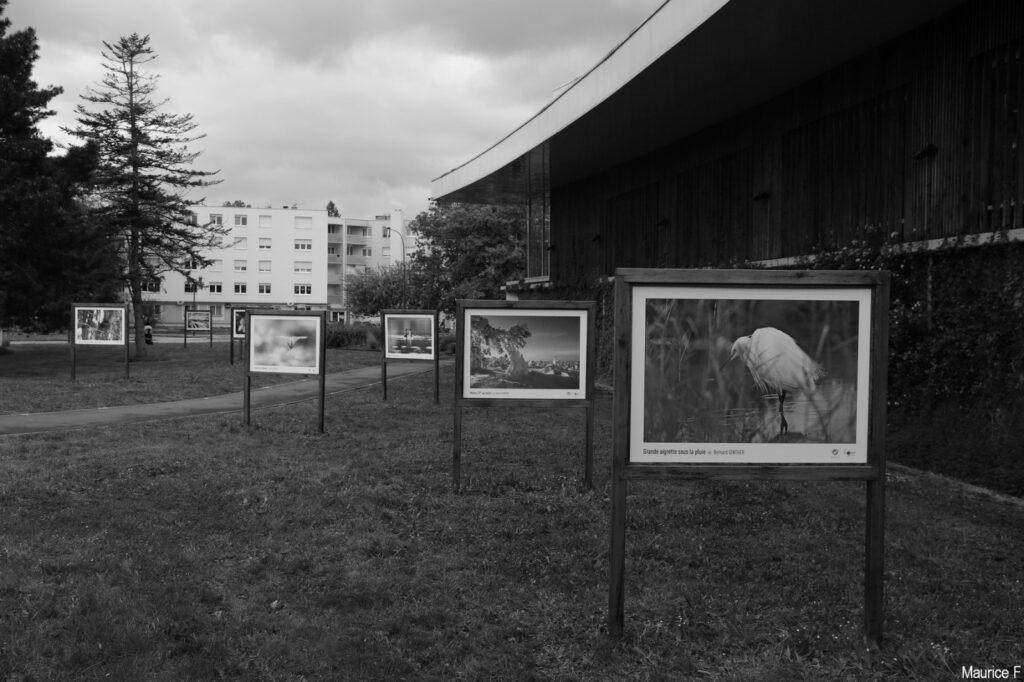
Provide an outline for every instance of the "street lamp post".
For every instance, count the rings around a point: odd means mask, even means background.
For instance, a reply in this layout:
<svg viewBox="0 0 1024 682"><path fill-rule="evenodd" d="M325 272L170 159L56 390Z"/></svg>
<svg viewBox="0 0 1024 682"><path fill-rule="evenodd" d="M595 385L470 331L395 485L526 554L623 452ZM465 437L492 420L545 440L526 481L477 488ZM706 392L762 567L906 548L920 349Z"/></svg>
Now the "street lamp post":
<svg viewBox="0 0 1024 682"><path fill-rule="evenodd" d="M407 299L407 276L406 253L406 247L403 234L399 231L395 231L390 226L386 228L388 238L393 234L397 235L401 241L402 247L402 260L403 282L403 288L402 307L405 308L408 306Z"/></svg>

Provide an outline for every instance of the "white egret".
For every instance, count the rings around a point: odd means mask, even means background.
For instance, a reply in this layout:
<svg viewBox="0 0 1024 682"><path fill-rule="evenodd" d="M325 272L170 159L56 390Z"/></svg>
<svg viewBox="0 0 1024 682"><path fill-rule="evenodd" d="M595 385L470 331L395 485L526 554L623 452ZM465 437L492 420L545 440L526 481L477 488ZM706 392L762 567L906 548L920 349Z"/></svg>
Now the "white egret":
<svg viewBox="0 0 1024 682"><path fill-rule="evenodd" d="M779 397L780 433L788 433L788 424L782 412L787 391L799 391L809 394L815 389L815 384L825 373L824 369L807 354L790 335L773 327L764 327L756 330L750 335L739 338L733 343L729 360L739 357L743 360L758 388L763 391L772 390Z"/></svg>

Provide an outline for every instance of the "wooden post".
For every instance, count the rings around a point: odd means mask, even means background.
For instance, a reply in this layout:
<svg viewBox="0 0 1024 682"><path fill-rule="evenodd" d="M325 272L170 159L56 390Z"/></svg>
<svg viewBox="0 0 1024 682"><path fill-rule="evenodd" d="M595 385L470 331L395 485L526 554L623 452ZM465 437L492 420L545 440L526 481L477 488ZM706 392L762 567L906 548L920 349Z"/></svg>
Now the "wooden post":
<svg viewBox="0 0 1024 682"><path fill-rule="evenodd" d="M871 393L869 439L869 463L875 467L877 477L867 482L866 498L865 549L865 576L864 636L869 646L881 648L884 625L884 539L886 466L885 435L887 400L888 335L890 280L886 272L884 277L880 277L873 299L871 348L873 356L871 383Z"/></svg>
<svg viewBox="0 0 1024 682"><path fill-rule="evenodd" d="M609 555L610 574L608 628L610 636L617 638L622 637L624 626L624 587L625 565L625 528L627 483L621 476L613 474L611 501L612 505L611 518Z"/></svg>
<svg viewBox="0 0 1024 682"><path fill-rule="evenodd" d="M609 600L608 623L609 635L617 638L622 636L624 624L625 527L627 484L623 474L627 465L630 433L630 326L632 314L632 304L629 288L622 277L616 277L614 284L613 374L615 385L620 388L615 391L613 401L613 441L611 509L609 558Z"/></svg>
<svg viewBox="0 0 1024 682"><path fill-rule="evenodd" d="M244 422L247 427L251 424L250 411L251 407L250 403L251 381L251 360L248 350L251 333L251 316L247 314L245 322L245 338L243 346L243 353L245 365L243 398L244 406Z"/></svg>
<svg viewBox="0 0 1024 682"><path fill-rule="evenodd" d="M325 433L325 406L326 384L326 340L327 333L326 322L327 316L326 312L322 312L320 322L320 345L319 350L320 356L319 360L320 364L319 389L319 433Z"/></svg>
<svg viewBox="0 0 1024 682"><path fill-rule="evenodd" d="M125 369L125 378L130 380L130 346L129 339L131 335L129 332L130 327L129 327L127 315L128 315L128 309L125 305L124 312L124 333Z"/></svg>
<svg viewBox="0 0 1024 682"><path fill-rule="evenodd" d="M461 478L461 443L463 407L459 399L457 397L454 412L454 429L452 470L453 489L457 494L460 490Z"/></svg>
<svg viewBox="0 0 1024 682"><path fill-rule="evenodd" d="M434 339L435 337L434 352L434 391L435 405L439 404L439 356L440 350L438 340L439 342L439 331L436 318L435 317Z"/></svg>

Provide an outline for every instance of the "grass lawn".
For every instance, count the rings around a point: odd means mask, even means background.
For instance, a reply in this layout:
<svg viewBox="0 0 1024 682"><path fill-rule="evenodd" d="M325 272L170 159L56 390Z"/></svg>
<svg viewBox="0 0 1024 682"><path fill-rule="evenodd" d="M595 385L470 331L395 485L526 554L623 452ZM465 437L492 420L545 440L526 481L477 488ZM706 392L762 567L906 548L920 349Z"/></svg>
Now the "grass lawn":
<svg viewBox="0 0 1024 682"><path fill-rule="evenodd" d="M316 401L255 411L250 429L237 414L0 439L0 675L0 680L524 680L960 680L962 667L1007 668L1024 664L1024 509L923 476L893 471L887 491L886 644L881 652L866 652L861 643L864 488L863 483L743 482L632 483L628 502L625 636L617 641L607 637L611 398L597 397L595 490L581 492L583 411L528 408L476 408L464 416L462 493L451 492L453 370L442 368L442 405L433 403L433 376L429 373L395 381L384 404L379 390L360 390L328 397L326 433L316 431Z"/></svg>
<svg viewBox="0 0 1024 682"><path fill-rule="evenodd" d="M232 393L243 390L245 363L236 344L234 364L230 364L231 350L227 341L209 343L208 339L190 340L187 346L182 343L158 343L148 347L146 357L137 358L133 345L130 352L129 377L125 378L124 349L97 346L77 348L75 364L77 377L71 381L71 353L68 344L13 345L0 350L0 414L50 411L160 402ZM337 372L368 365L380 365L380 353L360 350L327 349L327 372ZM257 373L253 375L253 388L297 379L296 375L277 375Z"/></svg>

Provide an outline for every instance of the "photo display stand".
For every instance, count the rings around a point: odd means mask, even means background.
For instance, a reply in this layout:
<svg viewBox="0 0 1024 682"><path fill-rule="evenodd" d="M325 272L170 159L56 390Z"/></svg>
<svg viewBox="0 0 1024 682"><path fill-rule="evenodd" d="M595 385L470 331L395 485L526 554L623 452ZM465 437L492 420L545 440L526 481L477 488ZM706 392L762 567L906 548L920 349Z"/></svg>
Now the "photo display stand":
<svg viewBox="0 0 1024 682"><path fill-rule="evenodd" d="M211 349L213 345L213 338L212 309L208 310L202 310L186 308L184 314L184 326L183 331L184 345L187 346L188 334L190 331L194 334L200 331L206 331L209 335L209 342Z"/></svg>
<svg viewBox="0 0 1024 682"><path fill-rule="evenodd" d="M70 317L69 342L71 353L71 380L75 382L77 373L77 346L124 346L125 379L130 378L130 354L128 316L128 306L124 304L86 303L72 303Z"/></svg>
<svg viewBox="0 0 1024 682"><path fill-rule="evenodd" d="M237 340L243 351L245 347L246 321L246 308L229 308L230 313L229 348L229 352L230 364L233 365L235 357L235 344Z"/></svg>
<svg viewBox="0 0 1024 682"><path fill-rule="evenodd" d="M557 408L585 408L585 426L583 487L592 489L594 413L593 386L595 347L595 301L494 301L458 300L456 313L457 337L452 477L454 490L459 492L461 481L461 447L464 409L468 407L506 407L518 405Z"/></svg>
<svg viewBox="0 0 1024 682"><path fill-rule="evenodd" d="M381 377L383 389L383 400L387 402L387 365L389 360L420 361L432 362L434 366L434 394L435 404L439 403L439 363L438 340L439 315L437 311L411 310L382 310L381 315L381 327L384 338L381 367Z"/></svg>
<svg viewBox="0 0 1024 682"><path fill-rule="evenodd" d="M617 269L615 280L614 427L608 628L611 635L621 637L623 630L627 483L632 480L741 479L745 480L866 481L864 634L867 642L880 647L883 627L883 571L886 392L888 345L889 273L877 271L802 271Z"/></svg>
<svg viewBox="0 0 1024 682"><path fill-rule="evenodd" d="M310 375L319 375L319 432L324 433L325 415L326 354L326 312L315 313L303 311L247 310L245 316L245 332L247 363L244 385L244 416L246 426L250 426L252 374L258 373Z"/></svg>

